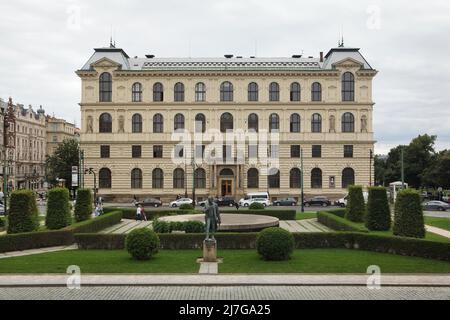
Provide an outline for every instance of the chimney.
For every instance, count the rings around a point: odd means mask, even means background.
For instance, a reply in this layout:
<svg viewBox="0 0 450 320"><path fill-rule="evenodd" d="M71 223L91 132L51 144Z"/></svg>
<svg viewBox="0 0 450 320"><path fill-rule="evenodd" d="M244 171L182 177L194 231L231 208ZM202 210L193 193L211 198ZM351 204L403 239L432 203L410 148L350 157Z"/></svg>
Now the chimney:
<svg viewBox="0 0 450 320"><path fill-rule="evenodd" d="M320 52L320 62L324 62L324 53L322 52Z"/></svg>

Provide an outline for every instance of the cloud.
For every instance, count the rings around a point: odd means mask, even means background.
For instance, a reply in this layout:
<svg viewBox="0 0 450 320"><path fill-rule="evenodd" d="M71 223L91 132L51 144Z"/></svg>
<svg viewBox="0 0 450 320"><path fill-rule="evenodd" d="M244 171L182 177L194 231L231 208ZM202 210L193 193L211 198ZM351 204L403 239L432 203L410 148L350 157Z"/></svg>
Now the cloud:
<svg viewBox="0 0 450 320"><path fill-rule="evenodd" d="M1 74L0 79L0 97L12 96L17 101L24 104L43 105L47 112L71 120L75 117L79 124L80 83L74 71L80 68L93 52L93 48L107 45L112 29L119 46L123 47L130 56L142 56L148 53L169 57L190 55L198 57L221 56L226 53L248 56L289 56L295 53L318 56L319 51L326 51L337 44L340 31L344 29L345 45L359 47L371 65L380 71L374 82L374 122L377 152L386 152L390 146L408 142L420 133L438 134L438 148L450 148L450 89L450 66L447 55L450 50L450 42L445 40L450 32L450 3L442 0L427 2L365 0L361 1L347 1L243 0L168 0L164 1L74 0L45 0L39 1L18 0L0 3L0 36L3 45L0 51Z"/></svg>

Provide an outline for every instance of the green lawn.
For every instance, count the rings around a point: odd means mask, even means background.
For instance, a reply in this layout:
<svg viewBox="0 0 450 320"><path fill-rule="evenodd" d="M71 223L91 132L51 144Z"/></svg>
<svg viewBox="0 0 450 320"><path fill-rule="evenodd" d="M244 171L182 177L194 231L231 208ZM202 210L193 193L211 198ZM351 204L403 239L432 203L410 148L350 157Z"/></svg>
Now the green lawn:
<svg viewBox="0 0 450 320"><path fill-rule="evenodd" d="M255 250L219 250L218 255L224 258L224 262L219 265L219 273L365 273L368 265L377 265L381 267L382 272L391 273L450 273L450 262L426 259L414 257L408 257L372 252L342 249L306 249L302 250L296 250L291 260L280 262L270 262L261 260ZM199 267L195 260L202 254L200 250L162 250L153 260L142 262L132 260L125 250L96 250L90 251L74 250L19 257L0 259L0 274L53 273L65 273L67 266L76 265L80 266L82 273L102 273L198 273Z"/></svg>
<svg viewBox="0 0 450 320"><path fill-rule="evenodd" d="M301 213L303 212L297 212L296 216L296 220L300 220L311 219L317 218L317 213L315 212L307 212Z"/></svg>
<svg viewBox="0 0 450 320"><path fill-rule="evenodd" d="M450 231L450 218L431 217L425 217L425 224L436 227L444 229Z"/></svg>

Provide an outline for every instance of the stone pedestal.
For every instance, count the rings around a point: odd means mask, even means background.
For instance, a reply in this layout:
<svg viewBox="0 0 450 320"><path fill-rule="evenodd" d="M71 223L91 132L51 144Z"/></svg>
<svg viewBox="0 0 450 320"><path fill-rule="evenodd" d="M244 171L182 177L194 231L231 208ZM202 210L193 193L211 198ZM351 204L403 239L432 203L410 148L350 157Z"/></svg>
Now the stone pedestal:
<svg viewBox="0 0 450 320"><path fill-rule="evenodd" d="M209 240L204 240L203 245L203 262L217 262L217 242L216 240L208 239Z"/></svg>

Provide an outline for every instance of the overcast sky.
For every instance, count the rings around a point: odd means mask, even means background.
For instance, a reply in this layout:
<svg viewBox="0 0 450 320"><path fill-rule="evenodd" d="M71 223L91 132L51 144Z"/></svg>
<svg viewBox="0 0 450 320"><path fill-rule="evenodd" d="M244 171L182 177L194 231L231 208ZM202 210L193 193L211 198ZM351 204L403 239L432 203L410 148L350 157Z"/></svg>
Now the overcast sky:
<svg viewBox="0 0 450 320"><path fill-rule="evenodd" d="M374 83L374 118L377 153L386 153L391 147L408 142L420 133L438 134L437 149L450 148L450 67L448 55L450 51L450 1L444 1L364 1L224 0L165 0L161 1L115 0L18 0L10 1L2 0L0 4L0 97L6 99L11 95L15 102L36 106L43 105L46 112L79 124L80 79L73 73L84 64L93 52L93 48L108 45L112 29L118 47L122 47L131 56L143 56L149 53L162 57L214 57L229 53L246 56L255 55L262 57L279 56L290 56L295 53L318 56L320 51L326 52L338 43L340 31L344 29L345 45L361 48L361 52L372 66L379 71Z"/></svg>

